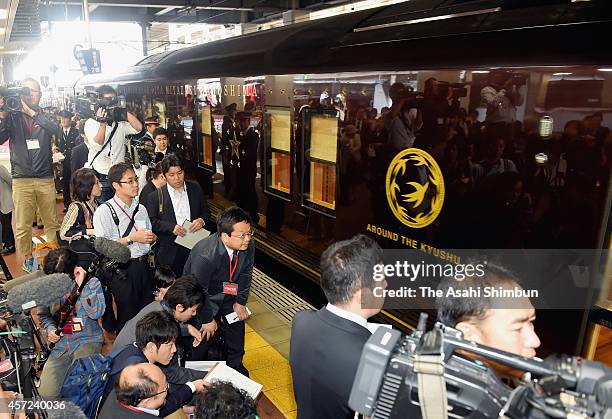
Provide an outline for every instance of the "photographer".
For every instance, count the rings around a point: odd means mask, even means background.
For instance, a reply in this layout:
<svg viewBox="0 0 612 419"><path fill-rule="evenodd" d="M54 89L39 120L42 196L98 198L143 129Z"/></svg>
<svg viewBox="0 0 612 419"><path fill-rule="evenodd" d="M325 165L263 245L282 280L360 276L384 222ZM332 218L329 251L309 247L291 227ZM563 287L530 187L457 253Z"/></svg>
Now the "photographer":
<svg viewBox="0 0 612 419"><path fill-rule="evenodd" d="M50 240L54 240L59 227L56 212L56 194L54 180L52 154L53 136L60 137L60 126L48 115L43 114L40 110L41 90L37 81L33 79L25 79L21 85L29 90L29 95L21 94L21 109L6 112L8 96L3 98L4 112L0 113L0 145L11 139L10 155L11 169L13 180L13 196L15 209L16 237L17 250L24 258L23 269L29 273L34 269L34 260L32 256L32 222L37 210L45 227L45 234Z"/></svg>
<svg viewBox="0 0 612 419"><path fill-rule="evenodd" d="M131 113L127 111L127 121L111 121L111 107L99 105L95 117L88 119L85 125L85 133L89 146L89 153L87 167L94 169L99 175L102 186L102 195L100 201L105 202L113 197L114 192L111 184L108 179L108 172L111 166L125 161L125 153L127 141L127 135L133 135L139 133L143 127L141 122ZM107 85L103 85L96 90L104 102L113 102L117 97L117 93L113 88Z"/></svg>
<svg viewBox="0 0 612 419"><path fill-rule="evenodd" d="M422 113L423 123L422 131L420 135L422 146L435 145L441 133L448 124L448 119L459 114L459 102L456 90L452 86L445 82L440 82L435 78L431 77L425 81Z"/></svg>
<svg viewBox="0 0 612 419"><path fill-rule="evenodd" d="M417 130L421 128L422 122L422 115L421 110L416 108L416 95L409 88L398 82L393 84L390 88L389 94L393 103L389 112L385 117L385 126L388 132L388 143L392 150L396 152L412 147L416 138L415 134Z"/></svg>
<svg viewBox="0 0 612 419"><path fill-rule="evenodd" d="M506 142L514 140L514 124L516 120L516 107L522 105L524 101L524 89L519 88L526 83L524 79L521 75L512 76L514 74L501 70L490 72L488 85L481 90L481 98L487 107L486 117L485 121L487 134L488 138L503 138Z"/></svg>
<svg viewBox="0 0 612 419"><path fill-rule="evenodd" d="M58 397L60 389L71 363L76 359L86 357L100 352L103 344L103 335L102 330L98 323L98 319L102 317L106 307L102 286L97 278L91 278L84 287L80 295L76 296L76 291L81 285L86 275L85 270L78 266L77 254L68 248L52 249L45 258L43 267L45 274L58 273L66 273L75 280L75 289L59 306L44 310L39 313L41 328L47 331L47 341L56 344L42 370L39 390L42 397L49 398ZM61 331L57 332L57 327L63 317L67 315L69 319Z"/></svg>

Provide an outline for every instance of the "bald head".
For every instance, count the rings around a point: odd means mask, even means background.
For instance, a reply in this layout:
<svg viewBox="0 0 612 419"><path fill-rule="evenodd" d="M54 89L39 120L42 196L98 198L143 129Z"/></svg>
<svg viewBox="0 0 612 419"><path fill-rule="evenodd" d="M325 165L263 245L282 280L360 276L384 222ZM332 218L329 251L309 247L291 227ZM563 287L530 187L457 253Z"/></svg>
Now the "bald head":
<svg viewBox="0 0 612 419"><path fill-rule="evenodd" d="M150 363L143 363L130 365L123 369L117 382L115 389L118 401L131 406L138 406L153 409L157 409L162 406L166 397L167 381L165 376L161 369L155 365Z"/></svg>
<svg viewBox="0 0 612 419"><path fill-rule="evenodd" d="M39 85L38 81L32 78L25 78L21 83L21 87L26 87L30 89L30 96L23 96L22 99L30 108L34 109L38 106L42 96L40 84Z"/></svg>

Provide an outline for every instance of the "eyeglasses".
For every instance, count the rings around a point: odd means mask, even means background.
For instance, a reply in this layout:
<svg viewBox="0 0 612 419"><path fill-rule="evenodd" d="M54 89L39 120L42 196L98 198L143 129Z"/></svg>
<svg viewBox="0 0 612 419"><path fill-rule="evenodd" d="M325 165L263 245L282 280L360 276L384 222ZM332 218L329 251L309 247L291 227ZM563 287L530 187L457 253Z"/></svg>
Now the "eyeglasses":
<svg viewBox="0 0 612 419"><path fill-rule="evenodd" d="M134 177L136 178L131 178L125 181L120 181L117 183L124 184L128 184L130 185L137 184L139 179L138 177Z"/></svg>
<svg viewBox="0 0 612 419"><path fill-rule="evenodd" d="M238 235L230 235L233 237L243 240L247 237L251 238L255 235L255 231L253 230L249 231L251 232L242 233Z"/></svg>
<svg viewBox="0 0 612 419"><path fill-rule="evenodd" d="M152 398L162 394L169 391L169 383L167 383L166 386L166 388L162 391L149 396L144 399L141 400L144 400L150 398Z"/></svg>

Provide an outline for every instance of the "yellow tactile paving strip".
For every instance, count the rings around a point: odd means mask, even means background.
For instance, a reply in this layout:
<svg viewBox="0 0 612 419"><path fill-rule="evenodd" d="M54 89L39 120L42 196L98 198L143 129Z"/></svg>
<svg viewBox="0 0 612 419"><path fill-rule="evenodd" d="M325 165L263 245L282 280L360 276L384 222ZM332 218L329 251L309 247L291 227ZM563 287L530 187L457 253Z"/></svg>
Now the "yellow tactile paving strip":
<svg viewBox="0 0 612 419"><path fill-rule="evenodd" d="M253 276L249 301L247 305L253 314L246 322L245 348L244 365L249 371L251 378L262 384L264 393L271 402L288 418L296 418L296 405L293 392L293 387L289 359L289 345L291 330L291 307L306 308L313 307L257 269L255 269ZM278 305L279 298L286 301L286 305Z"/></svg>

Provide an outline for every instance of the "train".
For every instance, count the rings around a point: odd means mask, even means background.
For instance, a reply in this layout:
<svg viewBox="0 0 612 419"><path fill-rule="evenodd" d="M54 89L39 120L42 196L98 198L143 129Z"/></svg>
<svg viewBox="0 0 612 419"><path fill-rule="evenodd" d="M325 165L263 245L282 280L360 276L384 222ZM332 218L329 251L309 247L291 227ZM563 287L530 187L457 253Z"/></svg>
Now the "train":
<svg viewBox="0 0 612 419"><path fill-rule="evenodd" d="M399 3L286 26L150 56L120 74L83 76L74 89L77 95L105 84L112 85L140 117L156 114L191 165L191 175L200 182L215 213L238 202L256 221L256 248L303 276L318 282L320 253L331 243L361 233L375 238L384 249L419 251L452 262L461 249L511 249L520 256L517 269L546 258L543 250L585 249L601 274L598 282L582 286L585 297L569 308L539 309L535 327L542 331L543 351L574 353L597 359L612 330L610 280L612 273L610 205L612 201L610 176L612 153L608 126L612 126L612 50L606 41L612 17L611 1L422 0ZM389 322L401 328L415 327L419 310L390 307L381 313ZM575 299L571 286L564 295ZM545 286L555 288L553 276Z"/></svg>

